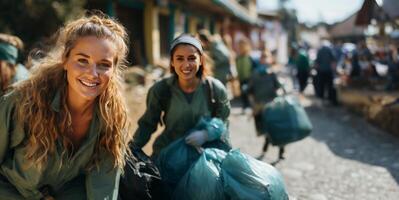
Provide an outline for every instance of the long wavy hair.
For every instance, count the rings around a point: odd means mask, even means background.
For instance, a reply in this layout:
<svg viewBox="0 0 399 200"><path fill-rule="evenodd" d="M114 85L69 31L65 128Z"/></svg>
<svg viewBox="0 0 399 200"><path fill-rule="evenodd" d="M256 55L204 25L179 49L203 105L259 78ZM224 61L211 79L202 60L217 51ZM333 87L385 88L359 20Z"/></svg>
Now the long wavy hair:
<svg viewBox="0 0 399 200"><path fill-rule="evenodd" d="M32 73L30 78L15 85L15 89L20 95L20 102L17 109L18 113L18 119L25 124L25 130L29 133L27 144L30 150L26 152L26 157L30 160L29 164L34 164L40 166L47 161L47 155L54 153L56 144L56 139L61 138L64 145L63 155L69 155L73 146L67 135L72 132L72 123L71 114L66 103L67 93L67 84L66 75L63 66L65 61L76 42L79 38L87 36L95 36L99 38L105 38L115 43L118 54L114 60L115 67L114 72L104 92L99 95L96 105L100 113L103 126L92 156L87 168L98 167L101 159L100 152L107 152L113 156L114 167L122 168L125 163L125 157L129 152L128 143L131 138L130 124L127 115L127 108L122 93L122 71L125 67L127 51L127 34L124 27L114 20L98 14L83 17L68 23L57 32L57 40L52 49L32 67ZM54 111L51 107L52 99L57 92L61 92L61 107L59 112Z"/></svg>

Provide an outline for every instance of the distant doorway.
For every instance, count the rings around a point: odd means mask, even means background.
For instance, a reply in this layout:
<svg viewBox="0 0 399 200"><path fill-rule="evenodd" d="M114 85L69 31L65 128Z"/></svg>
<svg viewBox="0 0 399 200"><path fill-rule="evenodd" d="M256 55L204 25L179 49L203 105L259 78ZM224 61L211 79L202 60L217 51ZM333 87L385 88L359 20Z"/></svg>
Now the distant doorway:
<svg viewBox="0 0 399 200"><path fill-rule="evenodd" d="M170 39L170 19L169 15L161 14L159 14L159 22L160 40L160 51L161 57L169 57Z"/></svg>
<svg viewBox="0 0 399 200"><path fill-rule="evenodd" d="M147 63L145 51L144 34L144 13L143 9L134 8L128 7L122 6L124 5L117 4L116 9L116 14L119 21L124 25L128 32L130 44L129 49L129 54L127 60L130 65L138 65L145 66Z"/></svg>

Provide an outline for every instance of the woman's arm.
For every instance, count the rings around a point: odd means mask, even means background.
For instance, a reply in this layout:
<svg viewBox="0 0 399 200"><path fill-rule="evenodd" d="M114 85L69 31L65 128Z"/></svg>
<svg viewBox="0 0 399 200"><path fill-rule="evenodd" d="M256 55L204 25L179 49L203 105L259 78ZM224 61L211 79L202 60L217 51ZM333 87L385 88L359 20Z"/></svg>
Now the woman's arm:
<svg viewBox="0 0 399 200"><path fill-rule="evenodd" d="M160 94L160 89L162 89L162 85L159 84L165 84L158 81L155 85L150 88L147 95L146 104L146 110L142 117L138 120L138 128L135 133L132 144L134 148L141 148L150 140L151 134L155 132L160 121L161 114L162 110L160 100L161 99Z"/></svg>
<svg viewBox="0 0 399 200"><path fill-rule="evenodd" d="M5 95L0 98L0 165L4 160L8 150L10 147L10 133L14 128L13 121L13 115L15 108L15 104L13 100L12 95Z"/></svg>

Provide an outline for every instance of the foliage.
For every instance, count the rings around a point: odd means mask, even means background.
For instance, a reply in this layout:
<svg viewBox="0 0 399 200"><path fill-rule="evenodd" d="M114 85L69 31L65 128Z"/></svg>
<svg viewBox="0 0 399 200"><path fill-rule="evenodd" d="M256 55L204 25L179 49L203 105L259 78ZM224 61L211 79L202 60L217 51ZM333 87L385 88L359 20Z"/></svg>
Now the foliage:
<svg viewBox="0 0 399 200"><path fill-rule="evenodd" d="M83 13L83 7L87 0L0 0L0 32L16 35L21 38L24 42L27 50L29 50L34 43L42 40L50 36L66 21Z"/></svg>

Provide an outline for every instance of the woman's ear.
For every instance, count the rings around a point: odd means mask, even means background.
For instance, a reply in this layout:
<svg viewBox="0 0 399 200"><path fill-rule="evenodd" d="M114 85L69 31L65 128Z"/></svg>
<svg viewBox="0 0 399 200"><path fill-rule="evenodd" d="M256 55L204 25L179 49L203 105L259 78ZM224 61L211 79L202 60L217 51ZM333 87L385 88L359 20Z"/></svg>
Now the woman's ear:
<svg viewBox="0 0 399 200"><path fill-rule="evenodd" d="M200 54L200 66L203 66L204 64L205 58L203 54Z"/></svg>
<svg viewBox="0 0 399 200"><path fill-rule="evenodd" d="M62 64L64 71L67 71L66 59L65 61L63 58Z"/></svg>

